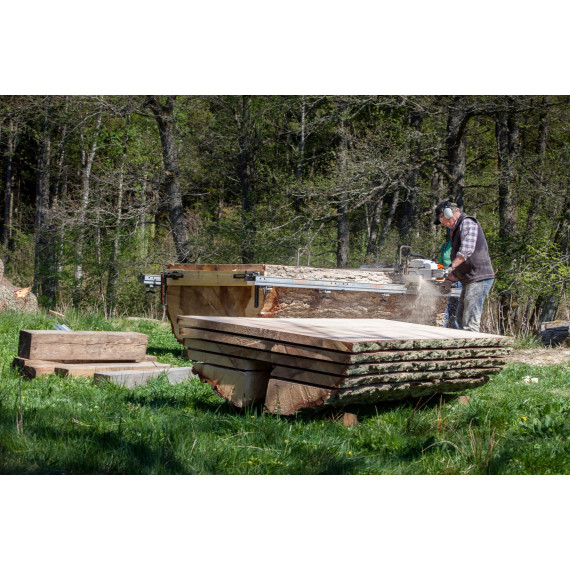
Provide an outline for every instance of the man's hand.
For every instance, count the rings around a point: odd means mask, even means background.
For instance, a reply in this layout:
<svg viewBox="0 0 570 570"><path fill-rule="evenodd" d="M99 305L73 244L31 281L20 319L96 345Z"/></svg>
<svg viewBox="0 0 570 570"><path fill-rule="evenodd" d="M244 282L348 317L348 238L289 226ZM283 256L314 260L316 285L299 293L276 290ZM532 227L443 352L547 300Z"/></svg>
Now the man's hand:
<svg viewBox="0 0 570 570"><path fill-rule="evenodd" d="M449 275L448 275L443 282L441 282L439 286L440 288L440 293L443 295L447 295L451 292L451 288L453 281L451 280Z"/></svg>

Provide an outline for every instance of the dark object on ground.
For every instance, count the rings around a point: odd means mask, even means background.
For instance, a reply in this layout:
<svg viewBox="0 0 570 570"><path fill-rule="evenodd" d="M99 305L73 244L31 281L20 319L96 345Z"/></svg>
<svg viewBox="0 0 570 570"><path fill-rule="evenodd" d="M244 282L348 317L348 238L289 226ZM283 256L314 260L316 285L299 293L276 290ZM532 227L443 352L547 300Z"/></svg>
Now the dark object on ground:
<svg viewBox="0 0 570 570"><path fill-rule="evenodd" d="M542 342L547 346L559 346L567 342L569 335L569 331L570 321L553 321L551 322L545 322L541 324L541 331L540 331Z"/></svg>

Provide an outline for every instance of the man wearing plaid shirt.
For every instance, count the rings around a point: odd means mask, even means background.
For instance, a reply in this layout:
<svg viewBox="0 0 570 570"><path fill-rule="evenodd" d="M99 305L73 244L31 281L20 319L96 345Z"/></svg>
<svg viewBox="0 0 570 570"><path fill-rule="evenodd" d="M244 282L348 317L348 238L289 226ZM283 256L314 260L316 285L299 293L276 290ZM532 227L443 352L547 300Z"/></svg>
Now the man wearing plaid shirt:
<svg viewBox="0 0 570 570"><path fill-rule="evenodd" d="M435 224L441 224L450 229L452 245L451 254L451 271L446 278L440 289L442 293L448 293L452 282L457 281L461 282L462 289L457 308L456 321L458 328L475 332L479 332L482 309L484 300L494 282L494 273L488 251L487 243L482 228L476 219L461 212L456 204L447 200L438 204L435 210L436 214Z"/></svg>

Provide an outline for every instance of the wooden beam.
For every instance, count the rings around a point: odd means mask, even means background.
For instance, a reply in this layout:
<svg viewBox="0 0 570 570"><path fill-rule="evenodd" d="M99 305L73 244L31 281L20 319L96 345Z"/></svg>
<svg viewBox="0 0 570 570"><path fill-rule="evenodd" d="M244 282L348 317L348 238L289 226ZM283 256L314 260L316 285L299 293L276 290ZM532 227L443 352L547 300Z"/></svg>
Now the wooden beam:
<svg viewBox="0 0 570 570"><path fill-rule="evenodd" d="M198 375L201 381L209 384L216 393L238 408L242 408L257 403L263 402L267 389L267 385L269 378L269 371L249 371L235 370L218 366L201 363L193 364L193 372Z"/></svg>
<svg viewBox="0 0 570 570"><path fill-rule="evenodd" d="M110 361L138 361L143 359L146 355L148 335L140 333L128 332L84 331L34 330L21 330L19 339L18 356L25 359L65 362L80 362L91 361L95 362Z"/></svg>
<svg viewBox="0 0 570 570"><path fill-rule="evenodd" d="M168 364L164 364L155 362L119 363L99 362L101 363L77 364L66 364L60 363L55 366L55 373L64 377L68 376L73 377L93 377L95 373L102 372L118 371L137 370L169 370L172 366Z"/></svg>

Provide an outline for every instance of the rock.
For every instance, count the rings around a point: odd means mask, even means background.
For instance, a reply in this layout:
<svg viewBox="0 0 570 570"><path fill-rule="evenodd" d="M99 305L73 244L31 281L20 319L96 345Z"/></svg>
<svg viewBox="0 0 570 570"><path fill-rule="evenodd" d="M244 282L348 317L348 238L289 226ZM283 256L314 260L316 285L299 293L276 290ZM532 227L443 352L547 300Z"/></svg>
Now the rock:
<svg viewBox="0 0 570 570"><path fill-rule="evenodd" d="M31 291L31 287L15 287L7 278L3 276L3 264L0 259L0 312L13 311L28 313L34 312L38 310L38 302L36 297Z"/></svg>

